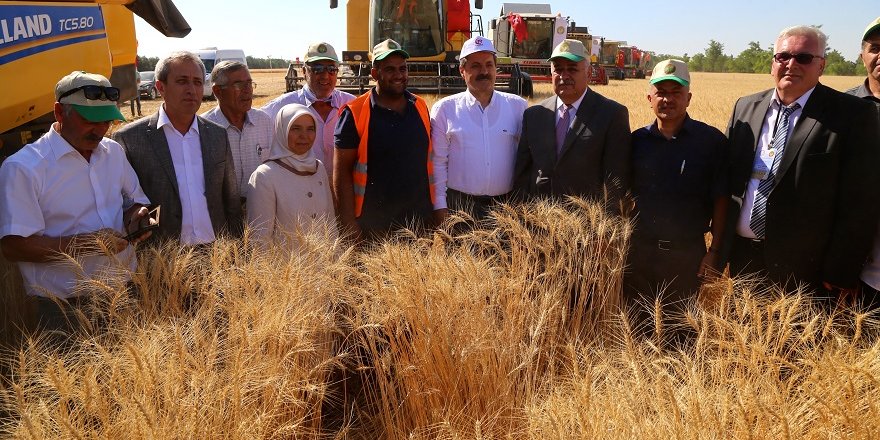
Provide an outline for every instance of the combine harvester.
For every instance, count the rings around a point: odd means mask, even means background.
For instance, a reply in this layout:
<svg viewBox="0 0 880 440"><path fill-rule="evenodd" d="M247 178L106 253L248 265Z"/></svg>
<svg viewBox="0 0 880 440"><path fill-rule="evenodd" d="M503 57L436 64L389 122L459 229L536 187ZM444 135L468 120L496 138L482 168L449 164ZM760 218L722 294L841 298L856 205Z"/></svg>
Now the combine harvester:
<svg viewBox="0 0 880 440"><path fill-rule="evenodd" d="M5 86L0 108L0 162L47 131L53 122L54 88L59 79L77 69L104 75L121 91L120 102L132 99L138 92L138 76L136 68L137 44L133 14L138 15L166 36L183 37L189 33L190 27L170 0L98 0L12 1L0 0L0 82Z"/></svg>
<svg viewBox="0 0 880 440"><path fill-rule="evenodd" d="M500 16L490 21L490 36L498 53L500 62L519 64L521 69L530 75L534 82L551 82L549 58L552 54L553 48L566 39L569 26L569 18L558 14L553 14L550 4L503 3Z"/></svg>
<svg viewBox="0 0 880 440"><path fill-rule="evenodd" d="M398 42L411 57L408 62L409 74L408 89L415 93L444 95L464 91L466 87L459 73L458 55L464 42L472 36L483 35L481 16L472 14L469 0L348 0L347 5L347 50L343 51L337 88L359 95L370 88L371 47L389 38ZM496 89L527 97L533 94L532 80L517 64L503 63L499 62ZM305 79L302 75L302 62L290 64L286 77L287 91L300 89ZM482 0L475 0L475 9L482 9ZM338 0L330 0L330 8L337 8Z"/></svg>

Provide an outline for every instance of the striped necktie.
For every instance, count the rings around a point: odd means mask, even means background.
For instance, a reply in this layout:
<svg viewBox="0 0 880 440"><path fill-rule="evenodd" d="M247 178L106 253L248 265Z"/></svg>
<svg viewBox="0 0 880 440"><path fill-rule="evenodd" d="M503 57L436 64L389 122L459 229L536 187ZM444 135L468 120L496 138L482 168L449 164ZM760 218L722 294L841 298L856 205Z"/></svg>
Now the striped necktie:
<svg viewBox="0 0 880 440"><path fill-rule="evenodd" d="M571 124L570 117L570 111L572 106L565 104L561 107L561 114L556 126L556 141L557 153L561 154L563 145L569 128Z"/></svg>
<svg viewBox="0 0 880 440"><path fill-rule="evenodd" d="M769 147L773 153L773 158L771 168L765 179L761 180L754 198L749 225L752 231L758 239L764 239L766 230L766 207L768 198L774 184L775 177L782 159L789 131L790 123L790 116L796 109L800 108L800 104L796 103L791 106L785 106L781 108L781 119L775 129L775 133Z"/></svg>

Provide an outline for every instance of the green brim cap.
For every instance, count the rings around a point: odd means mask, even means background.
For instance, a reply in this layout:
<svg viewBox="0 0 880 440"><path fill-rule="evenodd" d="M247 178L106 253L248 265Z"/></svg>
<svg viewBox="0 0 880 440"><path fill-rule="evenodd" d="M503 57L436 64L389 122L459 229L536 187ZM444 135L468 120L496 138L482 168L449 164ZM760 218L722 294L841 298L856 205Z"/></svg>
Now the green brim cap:
<svg viewBox="0 0 880 440"><path fill-rule="evenodd" d="M667 75L655 78L653 76L649 83L653 85L663 81L669 80L674 81L684 86L689 86L689 82L685 80L674 75Z"/></svg>
<svg viewBox="0 0 880 440"><path fill-rule="evenodd" d="M653 69L649 83L653 85L663 81L670 80L688 88L690 80L688 65L684 61L675 59L667 59L657 64Z"/></svg>
<svg viewBox="0 0 880 440"><path fill-rule="evenodd" d="M325 42L319 42L310 45L304 57L304 61L307 63L324 60L332 61L337 64L339 63L339 59L333 46Z"/></svg>
<svg viewBox="0 0 880 440"><path fill-rule="evenodd" d="M373 61L380 61L395 53L400 55L407 60L410 57L408 53L401 48L400 44L395 41L390 39L387 39L382 42L374 46L372 51Z"/></svg>
<svg viewBox="0 0 880 440"><path fill-rule="evenodd" d="M115 120L117 120L125 122L126 120L120 111L115 105L101 106L88 106L72 104L73 107L82 117L91 122L105 122Z"/></svg>
<svg viewBox="0 0 880 440"><path fill-rule="evenodd" d="M584 45L581 41L572 39L565 39L555 47L548 62L558 58L564 58L573 62L580 62L586 59L586 49Z"/></svg>
<svg viewBox="0 0 880 440"><path fill-rule="evenodd" d="M880 31L880 17L876 19L868 25L863 35L863 41L867 40L871 34Z"/></svg>

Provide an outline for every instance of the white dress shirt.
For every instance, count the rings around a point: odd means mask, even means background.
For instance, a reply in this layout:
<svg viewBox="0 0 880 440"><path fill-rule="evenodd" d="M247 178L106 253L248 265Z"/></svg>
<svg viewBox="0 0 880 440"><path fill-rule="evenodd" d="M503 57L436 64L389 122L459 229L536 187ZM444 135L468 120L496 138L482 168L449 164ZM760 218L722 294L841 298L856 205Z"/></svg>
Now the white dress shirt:
<svg viewBox="0 0 880 440"><path fill-rule="evenodd" d="M761 175L767 175L771 169L774 158L769 152L769 147L774 136L776 126L780 121L780 110L782 106L781 102L776 91L774 90L772 99L763 122L757 146L753 167L753 173L748 184L737 224L737 234L745 238L756 239L756 234L751 230L750 221L756 193L761 180ZM794 129L810 96L815 88L812 88L794 102L801 105L789 115L789 130L785 148L787 148Z"/></svg>
<svg viewBox="0 0 880 440"><path fill-rule="evenodd" d="M193 245L213 242L216 239L210 218L205 191L204 167L198 127L198 120L194 117L193 121L186 133L182 134L173 127L164 110L164 105L159 107L158 127L163 130L168 144L178 185L182 214L182 220L180 242L185 245Z"/></svg>
<svg viewBox="0 0 880 440"><path fill-rule="evenodd" d="M271 149L274 130L273 119L260 109L251 109L247 112L243 126L241 130L229 122L218 106L202 114L204 118L216 123L226 129L234 164L234 167L242 197L247 197L249 188L248 183L250 176L269 154Z"/></svg>
<svg viewBox="0 0 880 440"><path fill-rule="evenodd" d="M574 102L569 110L570 114L569 115L570 122L569 129L573 126L575 120L575 116L586 94L589 89L586 89L579 99ZM562 113L561 108L565 105L561 99L557 97L556 102L556 115L554 123L554 127L561 117ZM551 131L551 135L553 134Z"/></svg>
<svg viewBox="0 0 880 440"><path fill-rule="evenodd" d="M335 128L339 118L339 110L346 104L356 98L352 94L334 89L329 98L332 109L325 122L311 105L318 99L306 84L302 89L279 96L261 108L269 115L274 124L275 117L282 107L289 104L299 104L309 107L318 123L317 130L318 135L315 140L312 149L317 159L324 163L325 168L332 181L334 151L335 141L334 136Z"/></svg>
<svg viewBox="0 0 880 440"><path fill-rule="evenodd" d="M12 235L23 237L38 236L59 237L88 233L109 227L124 235L123 211L136 203L148 205L149 201L142 191L136 174L128 162L121 145L105 137L87 160L52 127L47 133L7 159L0 168L0 238ZM115 256L75 256L78 264L63 260L46 263L18 262L28 296L36 296L69 298L76 295L75 287L77 280L121 274L126 277L136 269L137 263L133 247L129 246Z"/></svg>
<svg viewBox="0 0 880 440"><path fill-rule="evenodd" d="M489 105L484 108L468 90L436 101L431 110L432 159L436 192L434 209L447 208L446 195L447 188L472 195L483 196L496 196L506 194L512 190L514 169L517 149L522 127L523 113L528 105L527 101L516 95L497 91L493 92Z"/></svg>

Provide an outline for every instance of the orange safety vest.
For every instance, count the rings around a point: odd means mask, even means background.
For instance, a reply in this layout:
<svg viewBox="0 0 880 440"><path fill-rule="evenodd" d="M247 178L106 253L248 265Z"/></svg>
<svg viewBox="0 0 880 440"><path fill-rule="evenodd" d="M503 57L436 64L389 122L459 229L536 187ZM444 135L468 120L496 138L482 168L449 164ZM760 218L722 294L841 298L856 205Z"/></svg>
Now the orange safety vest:
<svg viewBox="0 0 880 440"><path fill-rule="evenodd" d="M371 90L346 104L352 112L356 127L360 140L358 147L358 158L353 171L354 201L354 209L355 217L360 217L362 210L367 181L367 168L368 132L370 117ZM429 113L426 102L421 97L413 95L416 99L415 106L421 118L425 128L428 140L427 167L429 190L430 198L433 206L435 200L435 187L433 174L432 153L432 148Z"/></svg>

